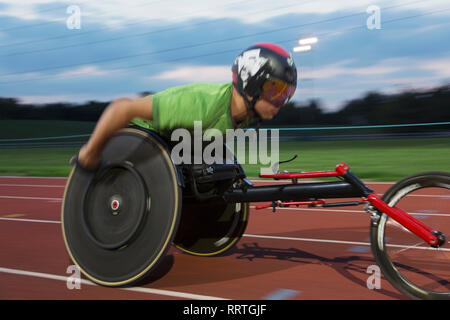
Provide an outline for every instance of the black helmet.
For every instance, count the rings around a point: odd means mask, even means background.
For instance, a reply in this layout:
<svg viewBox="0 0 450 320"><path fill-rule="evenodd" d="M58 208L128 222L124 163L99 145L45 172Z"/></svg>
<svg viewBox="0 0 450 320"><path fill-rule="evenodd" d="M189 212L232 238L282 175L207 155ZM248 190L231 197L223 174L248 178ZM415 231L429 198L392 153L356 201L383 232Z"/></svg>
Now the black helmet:
<svg viewBox="0 0 450 320"><path fill-rule="evenodd" d="M247 104L247 107L253 110L256 102L259 98L267 100L279 108L286 103L293 95L295 91L297 82L297 70L293 60L291 54L281 47L272 43L258 43L243 51L235 60L232 67L233 77L233 85L244 98ZM251 101L247 97L247 95L251 97Z"/></svg>

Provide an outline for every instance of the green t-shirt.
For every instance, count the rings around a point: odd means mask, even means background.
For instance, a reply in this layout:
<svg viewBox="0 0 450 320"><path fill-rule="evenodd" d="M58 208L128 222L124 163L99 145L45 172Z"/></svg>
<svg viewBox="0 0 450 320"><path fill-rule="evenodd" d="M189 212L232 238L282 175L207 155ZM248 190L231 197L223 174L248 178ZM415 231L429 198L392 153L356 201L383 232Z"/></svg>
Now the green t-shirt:
<svg viewBox="0 0 450 320"><path fill-rule="evenodd" d="M219 84L207 83L196 83L187 85L175 87L160 92L153 95L153 121L138 118L132 119L132 124L140 126L157 132L165 138L170 140L171 134L176 128L184 128L192 132L194 128L194 121L201 121L203 133L208 129L214 128L220 130L224 135L227 129L244 128L250 124L252 119L248 118L238 125L234 122L231 113L232 83Z"/></svg>

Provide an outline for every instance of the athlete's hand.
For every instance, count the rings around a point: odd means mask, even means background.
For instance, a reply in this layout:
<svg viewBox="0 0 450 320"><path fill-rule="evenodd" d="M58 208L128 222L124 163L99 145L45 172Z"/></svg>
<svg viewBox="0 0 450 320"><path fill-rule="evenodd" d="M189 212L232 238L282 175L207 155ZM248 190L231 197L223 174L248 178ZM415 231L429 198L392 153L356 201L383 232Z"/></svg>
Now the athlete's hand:
<svg viewBox="0 0 450 320"><path fill-rule="evenodd" d="M88 148L85 144L80 150L77 156L76 156L74 156L71 160L71 164L75 159L75 157L77 157L76 160L81 167L88 170L95 170L98 166L100 162L100 153L94 151Z"/></svg>

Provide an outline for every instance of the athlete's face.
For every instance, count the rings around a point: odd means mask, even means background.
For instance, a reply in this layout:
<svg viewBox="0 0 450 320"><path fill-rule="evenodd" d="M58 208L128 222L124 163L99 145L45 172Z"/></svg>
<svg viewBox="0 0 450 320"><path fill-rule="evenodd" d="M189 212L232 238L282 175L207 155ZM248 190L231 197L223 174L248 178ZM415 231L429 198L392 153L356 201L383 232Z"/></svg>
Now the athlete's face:
<svg viewBox="0 0 450 320"><path fill-rule="evenodd" d="M258 99L258 100L255 105L255 110L263 120L270 120L278 113L280 108L275 107L274 105L267 101L263 99Z"/></svg>

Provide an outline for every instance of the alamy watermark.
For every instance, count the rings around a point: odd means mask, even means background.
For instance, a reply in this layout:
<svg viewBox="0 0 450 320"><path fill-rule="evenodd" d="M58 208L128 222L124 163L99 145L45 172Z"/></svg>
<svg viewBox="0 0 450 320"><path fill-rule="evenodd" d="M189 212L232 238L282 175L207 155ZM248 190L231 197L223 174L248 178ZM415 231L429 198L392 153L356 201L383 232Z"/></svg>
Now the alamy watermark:
<svg viewBox="0 0 450 320"><path fill-rule="evenodd" d="M381 289L381 272L379 266L375 265L371 265L367 268L366 273L370 274L370 275L367 280L366 283L368 289L372 290L376 289L377 290Z"/></svg>
<svg viewBox="0 0 450 320"><path fill-rule="evenodd" d="M171 137L171 142L178 142L172 149L171 154L171 158L176 165L183 164L234 164L234 155L233 151L236 150L236 157L240 164L259 164L263 166L271 166L259 168L261 173L273 172L272 167L279 162L279 129L261 130L257 131L252 129L247 130L239 129L227 129L225 135L219 129L206 129L203 134L202 121L195 121L194 124L193 132L183 128L180 128L173 131ZM230 154L224 154L224 145L225 143L231 152ZM268 151L270 143L270 155Z"/></svg>
<svg viewBox="0 0 450 320"><path fill-rule="evenodd" d="M66 13L70 15L67 19L66 21L66 25L69 30L80 29L81 29L81 10L79 6L77 5L71 5L66 9Z"/></svg>
<svg viewBox="0 0 450 320"><path fill-rule="evenodd" d="M366 21L366 25L369 30L380 29L381 29L381 12L380 7L379 7L375 5L370 5L366 10L366 12L370 15L367 19Z"/></svg>
<svg viewBox="0 0 450 320"><path fill-rule="evenodd" d="M72 274L67 278L66 283L66 285L69 290L77 289L81 289L81 273L79 267L75 265L70 265L66 270L67 275L68 274Z"/></svg>

